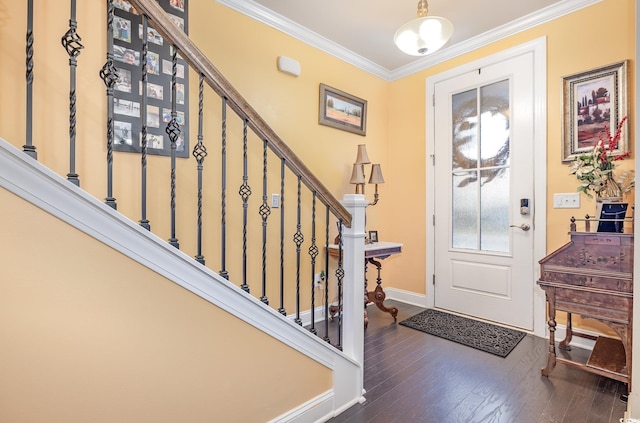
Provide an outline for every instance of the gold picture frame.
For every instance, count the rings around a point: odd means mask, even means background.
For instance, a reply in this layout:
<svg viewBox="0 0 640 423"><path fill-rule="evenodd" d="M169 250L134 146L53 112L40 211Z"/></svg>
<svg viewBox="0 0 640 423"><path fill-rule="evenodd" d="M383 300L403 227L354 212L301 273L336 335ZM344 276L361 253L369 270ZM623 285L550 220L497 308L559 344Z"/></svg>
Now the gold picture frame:
<svg viewBox="0 0 640 423"><path fill-rule="evenodd" d="M562 145L562 162L570 162L574 160L580 155L592 150L597 143L600 135L605 133L607 127L614 133L621 119L627 115L627 60L594 69L563 77L563 122ZM618 148L611 154L620 154L628 149L627 137L622 133Z"/></svg>
<svg viewBox="0 0 640 423"><path fill-rule="evenodd" d="M320 84L319 123L324 125L365 136L366 134L367 112L367 101L337 89L324 84Z"/></svg>

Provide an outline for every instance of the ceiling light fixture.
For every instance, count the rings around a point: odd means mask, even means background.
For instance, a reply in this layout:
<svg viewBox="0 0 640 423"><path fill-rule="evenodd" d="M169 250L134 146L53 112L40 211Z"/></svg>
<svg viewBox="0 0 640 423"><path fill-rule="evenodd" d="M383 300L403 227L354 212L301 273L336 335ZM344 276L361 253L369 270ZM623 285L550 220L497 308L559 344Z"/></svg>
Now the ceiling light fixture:
<svg viewBox="0 0 640 423"><path fill-rule="evenodd" d="M418 5L417 18L406 23L397 30L394 37L394 42L399 49L407 54L415 56L422 56L433 53L442 47L449 39L453 33L453 25L448 19L436 16L427 16L428 12L428 4L427 0L419 0Z"/></svg>

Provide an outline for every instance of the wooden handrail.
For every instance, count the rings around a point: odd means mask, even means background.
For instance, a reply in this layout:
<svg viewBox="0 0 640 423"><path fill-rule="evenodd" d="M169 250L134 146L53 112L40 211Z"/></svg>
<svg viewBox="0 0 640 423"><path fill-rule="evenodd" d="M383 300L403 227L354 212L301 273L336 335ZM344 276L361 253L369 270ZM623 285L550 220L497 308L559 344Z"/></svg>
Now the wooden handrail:
<svg viewBox="0 0 640 423"><path fill-rule="evenodd" d="M181 57L197 72L203 75L205 82L220 96L227 99L227 104L241 117L247 120L249 126L261 139L266 140L269 147L279 158L283 159L292 172L300 176L302 181L311 191L316 192L317 196L345 226L351 227L351 215L299 158L252 107L244 98L218 70L181 29L177 27L155 0L131 0L138 11L146 15L153 23L153 27L169 42L176 46L180 52Z"/></svg>

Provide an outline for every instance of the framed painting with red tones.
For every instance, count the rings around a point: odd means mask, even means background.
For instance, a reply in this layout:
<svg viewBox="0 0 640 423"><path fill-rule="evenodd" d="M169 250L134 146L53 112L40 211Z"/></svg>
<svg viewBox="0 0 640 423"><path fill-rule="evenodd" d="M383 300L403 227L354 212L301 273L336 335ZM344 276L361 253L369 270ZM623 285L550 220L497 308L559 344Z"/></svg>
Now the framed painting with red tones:
<svg viewBox="0 0 640 423"><path fill-rule="evenodd" d="M568 162L573 161L580 155L592 150L598 142L601 136L607 142L606 131L608 127L614 133L619 123L627 114L627 60L590 70L563 77L563 109L562 162ZM617 149L611 154L619 154L629 149L627 137L622 135Z"/></svg>

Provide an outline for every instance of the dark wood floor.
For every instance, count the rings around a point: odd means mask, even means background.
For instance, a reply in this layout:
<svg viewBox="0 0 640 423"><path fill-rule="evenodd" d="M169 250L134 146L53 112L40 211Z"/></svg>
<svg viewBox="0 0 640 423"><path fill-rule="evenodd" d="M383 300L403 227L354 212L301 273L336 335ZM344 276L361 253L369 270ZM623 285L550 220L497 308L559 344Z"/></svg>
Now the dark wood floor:
<svg viewBox="0 0 640 423"><path fill-rule="evenodd" d="M329 421L333 423L377 422L381 423L448 422L463 423L477 422L534 423L553 422L568 423L589 422L618 423L626 410L626 403L620 400L620 396L625 390L624 384L569 367L560 363L548 378L540 375L540 368L546 365L548 346L547 340L527 335L507 357L503 358L395 324L391 316L372 306L368 307L369 325L365 333L365 365L364 382L366 402L354 406ZM418 313L422 308L387 300L386 304L399 307L398 322Z"/></svg>

